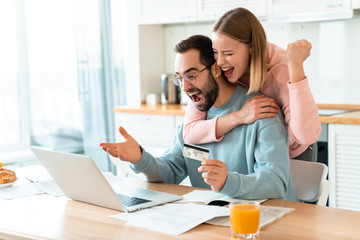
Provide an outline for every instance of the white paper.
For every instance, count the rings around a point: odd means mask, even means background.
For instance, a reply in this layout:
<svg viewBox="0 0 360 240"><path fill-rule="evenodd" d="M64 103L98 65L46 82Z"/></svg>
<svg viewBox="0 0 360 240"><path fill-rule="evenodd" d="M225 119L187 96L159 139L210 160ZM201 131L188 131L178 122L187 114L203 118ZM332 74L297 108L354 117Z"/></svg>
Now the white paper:
<svg viewBox="0 0 360 240"><path fill-rule="evenodd" d="M16 169L16 173L18 177L28 179L29 181L34 182L52 179L51 175L48 172L42 165L35 165L31 166L23 167Z"/></svg>
<svg viewBox="0 0 360 240"><path fill-rule="evenodd" d="M5 200L23 197L31 196L36 195L44 193L43 192L39 190L31 183L24 183L22 184L16 184L12 186L5 188L1 188L0 191L0 198Z"/></svg>
<svg viewBox="0 0 360 240"><path fill-rule="evenodd" d="M288 214L295 210L292 208L279 207L267 206L260 206L260 225L259 227L261 228ZM217 217L215 218L210 220L206 222L206 223L214 225L218 225L223 226L230 227L230 221L229 217Z"/></svg>
<svg viewBox="0 0 360 240"><path fill-rule="evenodd" d="M295 210L294 208L277 207L269 206L260 206L260 228L265 226L286 215Z"/></svg>
<svg viewBox="0 0 360 240"><path fill-rule="evenodd" d="M58 186L54 180L42 180L44 181L35 182L33 183L38 190L43 192L52 196L63 196L64 194L60 188Z"/></svg>
<svg viewBox="0 0 360 240"><path fill-rule="evenodd" d="M227 197L228 196L209 190L195 190L187 194L183 195L183 199L178 201L178 202L182 202L203 203L207 204L209 202L216 199L222 199Z"/></svg>
<svg viewBox="0 0 360 240"><path fill-rule="evenodd" d="M190 203L170 203L137 211L132 213L122 213L110 216L111 217L126 221L130 225L136 226L173 235L178 235L183 233L215 217L224 216L229 216L229 209L221 207Z"/></svg>
<svg viewBox="0 0 360 240"><path fill-rule="evenodd" d="M209 190L195 190L187 194L183 195L183 199L178 201L179 202L185 202L202 203L207 204L212 201L215 200L220 200L225 201L231 203L231 202L244 201L255 201L261 203L267 200L268 199L252 200L247 200L236 198L231 198L226 195L222 194Z"/></svg>

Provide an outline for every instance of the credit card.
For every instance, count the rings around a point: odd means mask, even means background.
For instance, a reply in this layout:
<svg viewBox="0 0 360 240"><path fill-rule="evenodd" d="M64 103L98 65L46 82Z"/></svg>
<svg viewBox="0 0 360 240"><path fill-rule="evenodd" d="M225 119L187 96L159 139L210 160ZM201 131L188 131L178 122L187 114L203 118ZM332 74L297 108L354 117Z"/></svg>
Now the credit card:
<svg viewBox="0 0 360 240"><path fill-rule="evenodd" d="M185 157L200 161L202 161L205 159L209 159L209 149L207 149L207 148L194 145L188 144L184 144L183 152Z"/></svg>

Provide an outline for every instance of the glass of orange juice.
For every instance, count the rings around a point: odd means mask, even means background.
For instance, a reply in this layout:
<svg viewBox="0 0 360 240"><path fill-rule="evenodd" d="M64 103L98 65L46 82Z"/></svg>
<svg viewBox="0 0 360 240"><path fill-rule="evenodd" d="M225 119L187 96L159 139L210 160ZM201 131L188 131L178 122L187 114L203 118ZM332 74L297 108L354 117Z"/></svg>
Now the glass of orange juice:
<svg viewBox="0 0 360 240"><path fill-rule="evenodd" d="M230 223L231 227L232 237L236 239L259 239L259 234L260 212L260 204L255 201L244 201L238 202L231 203L229 207L230 211Z"/></svg>

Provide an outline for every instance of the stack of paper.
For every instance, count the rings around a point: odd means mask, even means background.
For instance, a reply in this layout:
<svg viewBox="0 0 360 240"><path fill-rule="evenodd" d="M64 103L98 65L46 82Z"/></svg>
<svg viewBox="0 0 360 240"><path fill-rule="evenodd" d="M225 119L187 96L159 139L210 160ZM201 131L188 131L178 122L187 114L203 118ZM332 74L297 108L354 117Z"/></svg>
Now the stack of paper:
<svg viewBox="0 0 360 240"><path fill-rule="evenodd" d="M13 186L12 186L5 188L0 189L0 199L7 200L16 198L25 197L41 194L43 193L42 191L38 189L31 183L25 183L23 184L16 184Z"/></svg>
<svg viewBox="0 0 360 240"><path fill-rule="evenodd" d="M141 210L131 213L122 213L110 216L111 217L126 221L130 225L146 228L152 230L175 235L178 235L191 229L202 223L206 223L216 225L230 227L229 214L229 209L226 207L222 207L210 205L205 205L216 200L224 201L229 203L241 200L242 199L230 198L225 195L208 190L196 190L184 195L182 200L175 203L171 203ZM266 206L261 206L260 215L260 228L289 213L295 209L290 208L274 207ZM267 200L255 200L260 203Z"/></svg>
<svg viewBox="0 0 360 240"><path fill-rule="evenodd" d="M197 226L198 225L216 217L223 216L229 216L229 209L221 207L190 203L170 203L137 211L132 213L122 213L115 215L109 217L111 217L126 221L130 225L141 227L169 234L178 235L187 231Z"/></svg>

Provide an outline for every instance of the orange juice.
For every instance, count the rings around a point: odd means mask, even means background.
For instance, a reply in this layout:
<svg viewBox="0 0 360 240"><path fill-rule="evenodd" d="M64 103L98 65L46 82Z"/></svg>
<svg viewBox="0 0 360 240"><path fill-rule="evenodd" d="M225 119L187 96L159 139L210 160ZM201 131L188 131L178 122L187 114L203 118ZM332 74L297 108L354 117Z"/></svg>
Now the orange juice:
<svg viewBox="0 0 360 240"><path fill-rule="evenodd" d="M4 167L3 166L3 164L0 160L0 168Z"/></svg>
<svg viewBox="0 0 360 240"><path fill-rule="evenodd" d="M260 213L260 206L255 204L248 204L244 203L246 204L234 204L230 206L230 223L232 231L236 234L250 234L255 233L257 232L259 227Z"/></svg>

